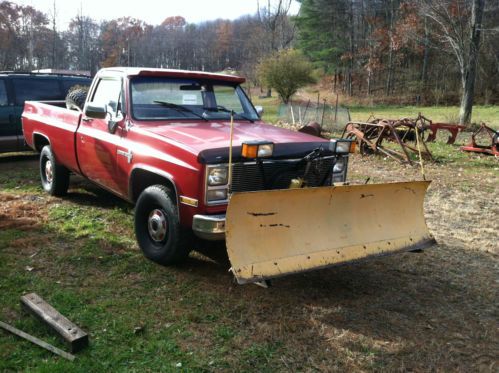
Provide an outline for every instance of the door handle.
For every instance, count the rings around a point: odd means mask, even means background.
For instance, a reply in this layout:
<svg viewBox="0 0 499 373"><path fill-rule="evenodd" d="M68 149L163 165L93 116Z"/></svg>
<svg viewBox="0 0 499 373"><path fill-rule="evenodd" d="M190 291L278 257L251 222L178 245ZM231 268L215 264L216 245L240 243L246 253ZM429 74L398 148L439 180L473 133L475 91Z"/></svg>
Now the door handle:
<svg viewBox="0 0 499 373"><path fill-rule="evenodd" d="M85 117L81 119L83 120L82 121L86 122L90 122L94 119L92 118Z"/></svg>
<svg viewBox="0 0 499 373"><path fill-rule="evenodd" d="M81 143L85 143L85 140L84 136L80 136L80 141Z"/></svg>

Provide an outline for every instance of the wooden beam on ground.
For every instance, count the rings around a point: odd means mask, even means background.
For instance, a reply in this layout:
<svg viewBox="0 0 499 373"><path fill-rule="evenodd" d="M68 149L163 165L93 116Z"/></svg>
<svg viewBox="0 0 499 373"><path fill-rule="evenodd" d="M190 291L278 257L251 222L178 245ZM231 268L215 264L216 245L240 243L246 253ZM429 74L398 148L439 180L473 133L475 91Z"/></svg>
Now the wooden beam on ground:
<svg viewBox="0 0 499 373"><path fill-rule="evenodd" d="M23 308L34 315L56 332L68 345L72 353L79 351L88 345L88 334L80 329L80 328L61 314L54 308L35 293L31 293L21 297L21 304Z"/></svg>
<svg viewBox="0 0 499 373"><path fill-rule="evenodd" d="M18 329L13 327L10 325L0 321L0 327L12 333L13 334L25 339L58 355L72 361L75 359L75 356L57 348L41 340L22 331Z"/></svg>

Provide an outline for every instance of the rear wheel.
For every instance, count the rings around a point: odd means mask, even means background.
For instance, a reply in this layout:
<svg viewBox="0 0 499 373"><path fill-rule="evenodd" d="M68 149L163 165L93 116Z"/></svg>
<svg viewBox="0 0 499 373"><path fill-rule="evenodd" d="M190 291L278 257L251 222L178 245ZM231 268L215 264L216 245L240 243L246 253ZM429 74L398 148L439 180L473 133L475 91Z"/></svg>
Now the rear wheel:
<svg viewBox="0 0 499 373"><path fill-rule="evenodd" d="M69 186L69 170L63 166L57 163L53 154L50 146L46 145L42 150L40 156L40 176L43 189L51 195L56 196L61 196L66 194Z"/></svg>
<svg viewBox="0 0 499 373"><path fill-rule="evenodd" d="M189 246L191 235L184 229L180 225L177 208L171 197L169 189L162 185L154 185L145 189L140 195L135 208L135 231L137 240L140 247L146 257L151 260L164 265L175 264L180 262L186 259L189 253Z"/></svg>

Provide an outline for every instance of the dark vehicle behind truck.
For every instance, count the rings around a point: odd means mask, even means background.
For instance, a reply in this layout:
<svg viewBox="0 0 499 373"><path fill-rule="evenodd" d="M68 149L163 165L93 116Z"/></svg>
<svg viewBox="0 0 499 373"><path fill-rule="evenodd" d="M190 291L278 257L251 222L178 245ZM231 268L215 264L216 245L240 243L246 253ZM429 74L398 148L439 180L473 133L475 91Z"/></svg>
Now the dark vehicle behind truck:
<svg viewBox="0 0 499 373"><path fill-rule="evenodd" d="M30 149L25 144L22 131L21 116L24 106L25 101L30 100L63 100L72 86L90 86L91 80L89 77L81 75L54 74L44 73L0 72L0 153L21 151Z"/></svg>

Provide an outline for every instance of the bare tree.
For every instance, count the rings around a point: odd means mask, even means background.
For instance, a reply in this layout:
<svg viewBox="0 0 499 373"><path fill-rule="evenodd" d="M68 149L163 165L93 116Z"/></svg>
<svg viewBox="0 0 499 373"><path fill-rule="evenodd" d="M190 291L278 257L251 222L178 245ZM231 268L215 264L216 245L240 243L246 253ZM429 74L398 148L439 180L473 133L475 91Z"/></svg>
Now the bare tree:
<svg viewBox="0 0 499 373"><path fill-rule="evenodd" d="M467 60L466 73L463 84L463 94L461 102L460 115L460 124L470 123L473 104L475 85L475 79L479 54L481 27L485 0L474 0L473 3L470 25L468 54L469 56Z"/></svg>
<svg viewBox="0 0 499 373"><path fill-rule="evenodd" d="M78 13L70 22L68 30L66 33L66 39L68 46L68 54L70 57L71 62L70 67L79 70L86 70L94 74L96 70L97 56L97 42L99 35L99 31L97 23L92 18L83 15L83 11L81 7Z"/></svg>
<svg viewBox="0 0 499 373"><path fill-rule="evenodd" d="M481 27L484 8L485 0L423 0L423 5L422 9L425 15L436 23L439 27L441 41L450 47L457 60L461 74L462 92L460 115L460 124L470 124L474 95L475 81L480 44Z"/></svg>
<svg viewBox="0 0 499 373"><path fill-rule="evenodd" d="M267 7L260 7L260 4L258 0L257 16L266 33L267 38L263 40L264 44L265 54L271 54L289 47L294 38L295 30L295 26L290 24L288 15L292 0L274 0L276 1L267 0ZM267 95L269 98L271 95L271 88L268 88Z"/></svg>
<svg viewBox="0 0 499 373"><path fill-rule="evenodd" d="M56 59L57 41L58 39L57 24L56 20L57 16L56 1L54 0L53 3L53 7L51 12L50 13L51 20L52 26L52 46L51 63L51 67L54 68L56 67Z"/></svg>

